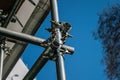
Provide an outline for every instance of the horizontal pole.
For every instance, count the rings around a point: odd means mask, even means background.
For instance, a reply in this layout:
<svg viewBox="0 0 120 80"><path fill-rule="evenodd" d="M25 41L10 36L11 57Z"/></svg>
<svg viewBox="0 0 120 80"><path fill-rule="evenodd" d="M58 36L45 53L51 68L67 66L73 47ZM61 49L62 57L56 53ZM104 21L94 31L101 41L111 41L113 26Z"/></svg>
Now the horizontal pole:
<svg viewBox="0 0 120 80"><path fill-rule="evenodd" d="M18 32L10 30L0 27L0 35L3 36L17 40L29 43L33 44L44 47L44 48L48 47L42 44L45 40L45 39L40 38L32 36L33 35L30 35L23 33ZM62 48L67 50L71 53L75 52L74 51L74 48L69 46L63 45Z"/></svg>

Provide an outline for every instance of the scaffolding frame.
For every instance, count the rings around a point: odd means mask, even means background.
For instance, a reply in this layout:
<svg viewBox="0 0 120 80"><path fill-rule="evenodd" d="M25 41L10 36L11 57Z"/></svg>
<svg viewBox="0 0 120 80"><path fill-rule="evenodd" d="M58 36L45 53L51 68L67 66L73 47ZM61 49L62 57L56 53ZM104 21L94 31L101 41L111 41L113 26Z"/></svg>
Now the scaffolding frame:
<svg viewBox="0 0 120 80"><path fill-rule="evenodd" d="M52 28L51 26L52 38L51 37L52 41L52 42L47 42L50 40L47 40L39 38L23 33L16 32L5 29L1 27L0 28L0 35L3 35L1 36L12 38L12 39L21 41L20 43L24 44L29 43L30 43L40 46L44 47L45 49L44 51L35 63L30 70L26 75L23 80L33 80L40 70L42 69L49 59L51 59L55 61L56 63L57 79L60 80L66 80L66 77L64 65L64 56L63 58L64 53L72 54L74 52L74 48L69 46L63 45L62 36L63 38L62 34L63 34L61 30L61 27L66 27L62 25L61 25L59 21L58 9L57 0L50 0L51 10L51 12L52 16L51 14L52 21L51 19ZM67 33L63 36L69 37L66 34L69 32L65 32ZM49 55L53 54L52 55L52 56ZM49 45L47 44L49 43Z"/></svg>

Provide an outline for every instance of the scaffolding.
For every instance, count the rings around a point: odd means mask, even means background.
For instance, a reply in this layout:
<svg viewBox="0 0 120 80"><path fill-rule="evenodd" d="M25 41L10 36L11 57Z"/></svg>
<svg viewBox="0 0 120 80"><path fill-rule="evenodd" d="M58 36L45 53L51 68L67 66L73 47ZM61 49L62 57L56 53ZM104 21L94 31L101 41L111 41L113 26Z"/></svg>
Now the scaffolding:
<svg viewBox="0 0 120 80"><path fill-rule="evenodd" d="M44 66L47 62L48 60L52 60L55 61L56 65L57 76L57 80L66 80L66 77L64 65L64 53L69 54L73 54L74 50L74 48L69 46L64 45L65 42L68 37L71 37L71 35L67 33L70 31L71 27L71 25L69 23L65 22L60 22L59 19L58 9L57 0L50 0L51 14L51 28L47 28L48 32L49 31L51 35L51 37L46 40L41 38L35 37L34 36L23 33L21 33L13 31L4 28L3 29L1 25L0 28L0 32L1 38L3 37L7 37L12 39L22 41L19 43L24 44L29 43L37 45L45 48L44 52L43 52L37 60L29 71L25 76L23 80L33 80L38 73ZM3 51L4 53L2 46L3 45L1 42L0 51L1 61L0 67L1 65L0 74L1 80L2 80L3 68Z"/></svg>

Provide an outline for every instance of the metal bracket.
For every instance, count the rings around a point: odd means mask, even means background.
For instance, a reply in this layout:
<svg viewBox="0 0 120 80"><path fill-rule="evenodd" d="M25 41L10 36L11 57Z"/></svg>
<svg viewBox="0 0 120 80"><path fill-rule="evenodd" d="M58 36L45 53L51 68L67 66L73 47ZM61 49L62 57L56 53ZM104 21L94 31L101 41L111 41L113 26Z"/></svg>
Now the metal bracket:
<svg viewBox="0 0 120 80"><path fill-rule="evenodd" d="M6 40L5 42L6 38L2 36L0 36L0 47L5 51L3 52L7 55L11 55L10 54L12 50L11 51L10 47L7 47Z"/></svg>
<svg viewBox="0 0 120 80"><path fill-rule="evenodd" d="M51 47L52 51L50 51L50 53L52 56L53 57L54 50L53 52L53 50L57 49L59 45L60 45L62 44L60 44L54 40L56 39L52 37L49 38L41 44L48 47ZM71 54L69 55L74 54L65 48L61 48L60 51L61 52L65 54ZM52 57L50 56L49 56L50 58ZM62 46L63 46L64 45L62 45ZM47 56L48 58L48 55ZM54 56L55 56L55 55L54 54Z"/></svg>
<svg viewBox="0 0 120 80"><path fill-rule="evenodd" d="M61 40L63 41L63 45L65 43L67 38L70 37L71 38L73 36L68 33L71 29L72 28L70 24L66 22L58 22L51 20L53 21L51 21L53 25L60 29L61 34L62 38ZM47 31L51 33L53 38L55 38L56 33L55 28L46 28Z"/></svg>
<svg viewBox="0 0 120 80"><path fill-rule="evenodd" d="M51 49L48 54L45 54L41 57L43 57L50 60L55 61L57 60L58 56L58 54L56 54L55 50ZM63 57L64 59L64 54L61 54Z"/></svg>

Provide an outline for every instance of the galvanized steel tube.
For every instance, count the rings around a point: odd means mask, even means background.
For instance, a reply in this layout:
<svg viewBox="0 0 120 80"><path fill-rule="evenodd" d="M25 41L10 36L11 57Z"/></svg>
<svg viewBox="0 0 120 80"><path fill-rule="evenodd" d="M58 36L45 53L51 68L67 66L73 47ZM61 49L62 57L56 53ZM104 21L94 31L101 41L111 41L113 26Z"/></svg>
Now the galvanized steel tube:
<svg viewBox="0 0 120 80"><path fill-rule="evenodd" d="M63 44L61 39L62 39L60 30L56 25L52 24L52 27L55 28L56 34L56 41L58 42L59 46L56 50L56 53L53 53L59 55L57 57L56 64L57 76L57 80L66 80L66 77L64 65L63 53L60 52L61 46ZM51 10L52 20L56 22L59 22L59 18L58 9L57 0L50 0Z"/></svg>
<svg viewBox="0 0 120 80"><path fill-rule="evenodd" d="M42 43L43 41L44 43L45 39L34 37L34 36L23 33L13 31L0 27L0 35L8 37L14 39L25 42L34 44L39 46L46 47L48 46L43 46ZM74 52L74 48L69 46L63 45L62 44L62 48L66 49L72 53Z"/></svg>

